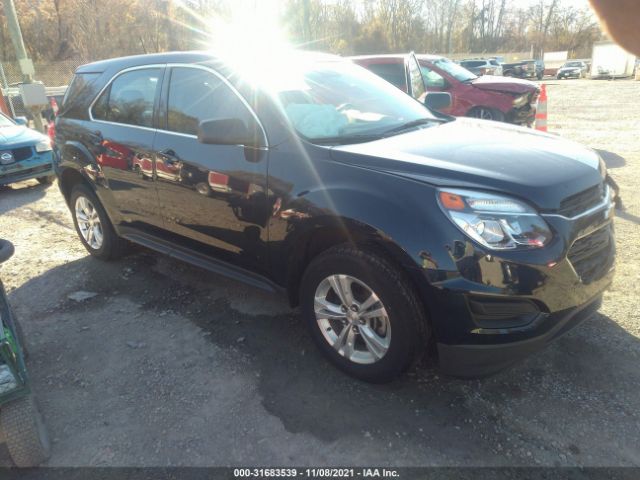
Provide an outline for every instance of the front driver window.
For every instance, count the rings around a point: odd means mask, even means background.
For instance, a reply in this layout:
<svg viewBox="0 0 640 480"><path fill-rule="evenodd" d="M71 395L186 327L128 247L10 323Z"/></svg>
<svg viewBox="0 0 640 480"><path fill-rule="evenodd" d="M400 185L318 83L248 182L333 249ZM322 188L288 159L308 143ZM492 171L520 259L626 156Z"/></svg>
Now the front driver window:
<svg viewBox="0 0 640 480"><path fill-rule="evenodd" d="M210 72L199 68L191 68L177 67L172 69L169 87L167 125L170 131L187 134L196 135L200 121L221 118L238 118L244 122L246 126L250 127L250 114L245 106L235 93L217 76Z"/></svg>
<svg viewBox="0 0 640 480"><path fill-rule="evenodd" d="M427 89L432 88L446 88L446 81L441 75L436 72L425 66L421 66L421 71L424 81L426 85Z"/></svg>

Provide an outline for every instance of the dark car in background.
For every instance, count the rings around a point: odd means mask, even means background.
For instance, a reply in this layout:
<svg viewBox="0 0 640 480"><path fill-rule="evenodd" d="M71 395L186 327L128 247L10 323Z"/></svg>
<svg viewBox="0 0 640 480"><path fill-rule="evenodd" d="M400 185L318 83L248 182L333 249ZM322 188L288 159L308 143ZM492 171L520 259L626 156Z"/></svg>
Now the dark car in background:
<svg viewBox="0 0 640 480"><path fill-rule="evenodd" d="M351 57L353 61L378 74L420 101L423 97L423 92L448 92L451 96L451 105L441 112L456 116L466 116L530 126L534 119L536 104L539 89L536 84L523 80L485 75L479 77L445 57L433 55L415 55L424 83L424 88L409 80L409 69L404 66L414 64L413 54L399 54L395 55Z"/></svg>
<svg viewBox="0 0 640 480"><path fill-rule="evenodd" d="M503 75L505 76L521 78L536 78L540 80L544 77L545 65L542 60L526 60L513 63L502 63Z"/></svg>
<svg viewBox="0 0 640 480"><path fill-rule="evenodd" d="M184 52L137 56L98 62L79 68L56 121L56 166L61 192L69 207L80 240L91 255L105 260L121 255L130 241L267 290L285 292L293 305L301 304L302 317L321 351L338 367L361 379L379 382L392 379L426 352L435 355L445 372L468 376L493 372L529 355L595 312L613 275L614 251L611 193L604 164L596 152L560 138L509 125L437 114L364 68L337 57L298 52L264 59L269 69L252 61L246 70L208 54ZM159 175L158 164L173 165L176 175ZM418 88L422 78L417 66L407 65ZM143 176L135 166L141 158L150 162ZM204 181L211 187L206 196L197 186Z"/></svg>
<svg viewBox="0 0 640 480"><path fill-rule="evenodd" d="M582 61L568 61L559 68L556 74L556 79L571 78L585 78L588 71L588 67L586 63Z"/></svg>
<svg viewBox="0 0 640 480"><path fill-rule="evenodd" d="M503 68L497 60L493 59L466 59L459 62L459 65L465 68L473 73L478 76L487 75L498 75L498 76L503 74Z"/></svg>

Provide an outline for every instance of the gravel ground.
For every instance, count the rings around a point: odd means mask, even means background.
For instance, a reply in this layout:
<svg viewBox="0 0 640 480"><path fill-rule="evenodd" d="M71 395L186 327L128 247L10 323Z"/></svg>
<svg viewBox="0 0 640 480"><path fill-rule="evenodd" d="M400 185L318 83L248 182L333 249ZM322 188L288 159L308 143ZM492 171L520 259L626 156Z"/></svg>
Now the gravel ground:
<svg viewBox="0 0 640 480"><path fill-rule="evenodd" d="M636 184L640 177L640 81L548 81L550 131L602 150L612 175L621 187L626 210L616 218L618 249L617 276L599 313L540 353L509 370L486 379L466 381L444 377L427 365L387 386L362 384L336 371L321 358L295 312L290 310L285 301L143 249L118 262L104 263L88 257L75 235L69 214L56 186L44 187L29 181L0 191L0 235L16 244L16 256L2 267L1 275L28 337L31 378L54 443L50 466L283 465L437 465L466 466L578 465L591 466L640 465L640 272L639 255L640 194ZM98 294L79 303L67 297L79 289ZM0 465L10 464L6 450L0 445Z"/></svg>

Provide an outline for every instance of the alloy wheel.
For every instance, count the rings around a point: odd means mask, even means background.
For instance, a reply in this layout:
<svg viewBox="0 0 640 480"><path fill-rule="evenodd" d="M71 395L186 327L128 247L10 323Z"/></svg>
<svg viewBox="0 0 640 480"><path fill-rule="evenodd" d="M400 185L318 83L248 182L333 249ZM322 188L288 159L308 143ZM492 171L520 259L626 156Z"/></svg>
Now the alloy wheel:
<svg viewBox="0 0 640 480"><path fill-rule="evenodd" d="M87 198L83 196L79 196L76 200L75 205L75 215L80 232L86 243L94 250L98 250L102 247L103 241L103 231L102 226L98 212L92 202Z"/></svg>
<svg viewBox="0 0 640 480"><path fill-rule="evenodd" d="M375 363L382 359L388 351L391 340L391 327L388 314L380 299L372 289L364 283L356 278L348 275L334 274L324 279L317 287L314 302L314 309L317 322L325 340L341 355L351 361L358 364L370 364Z"/></svg>

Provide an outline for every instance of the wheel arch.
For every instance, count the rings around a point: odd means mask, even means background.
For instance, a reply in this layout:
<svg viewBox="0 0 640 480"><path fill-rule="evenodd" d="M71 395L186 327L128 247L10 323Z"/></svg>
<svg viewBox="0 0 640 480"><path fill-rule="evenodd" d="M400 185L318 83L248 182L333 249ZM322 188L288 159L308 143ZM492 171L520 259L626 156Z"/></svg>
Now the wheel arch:
<svg viewBox="0 0 640 480"><path fill-rule="evenodd" d="M68 204L73 187L77 184L81 183L86 185L94 191L96 191L92 180L86 170L96 171L98 169L90 167L96 164L91 153L81 142L70 141L63 144L58 153L60 157L60 164L57 169L57 173L59 180L59 187Z"/></svg>
<svg viewBox="0 0 640 480"><path fill-rule="evenodd" d="M79 171L71 167L67 167L61 169L58 175L59 181L59 187L67 203L69 203L73 187L78 184L83 184L94 190L92 185L88 178L87 178Z"/></svg>
<svg viewBox="0 0 640 480"><path fill-rule="evenodd" d="M416 283L416 278L410 273L411 267L417 266L409 253L385 233L368 224L363 223L347 217L338 217L328 216L320 219L314 219L313 225L301 232L292 243L288 256L286 279L286 288L290 304L296 307L299 303L299 291L300 281L309 263L316 257L328 249L341 244L349 244L372 251L384 257L404 270L418 293L422 294L422 290Z"/></svg>

